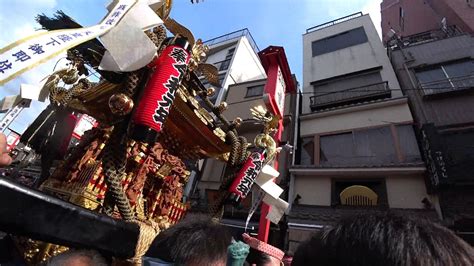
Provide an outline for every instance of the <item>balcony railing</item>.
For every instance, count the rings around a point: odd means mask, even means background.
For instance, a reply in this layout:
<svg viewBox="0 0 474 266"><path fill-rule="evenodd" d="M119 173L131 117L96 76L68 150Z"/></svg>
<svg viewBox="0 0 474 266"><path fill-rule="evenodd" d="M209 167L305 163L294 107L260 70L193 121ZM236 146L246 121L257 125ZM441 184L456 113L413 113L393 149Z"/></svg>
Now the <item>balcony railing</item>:
<svg viewBox="0 0 474 266"><path fill-rule="evenodd" d="M235 39L239 38L243 36L247 37L248 40L255 53L259 53L259 49L253 37L250 32L247 28L246 28L236 31L223 35L217 37L206 41L203 43L206 45L211 46L234 39Z"/></svg>
<svg viewBox="0 0 474 266"><path fill-rule="evenodd" d="M402 37L398 40L394 39L389 42L389 47L393 50L397 49L401 46L402 48L420 44L434 41L453 37L465 34L461 30L454 25L452 25L442 29L438 29L427 31L412 35Z"/></svg>
<svg viewBox="0 0 474 266"><path fill-rule="evenodd" d="M423 83L420 84L420 88L423 89L425 95L431 95L450 92L457 91L474 88L474 74L460 77L450 78L445 79L431 82Z"/></svg>
<svg viewBox="0 0 474 266"><path fill-rule="evenodd" d="M316 93L317 95L310 97L310 106L312 110L314 110L331 107L337 106L343 104L353 103L365 100L379 99L386 98L391 96L391 91L388 85L388 82L382 82L380 83L372 84L343 90L325 93L318 93L316 88Z"/></svg>
<svg viewBox="0 0 474 266"><path fill-rule="evenodd" d="M344 22L352 19L355 18L363 16L362 12L358 12L341 18L315 26L307 29L306 32L307 33L308 33L322 29L328 27Z"/></svg>

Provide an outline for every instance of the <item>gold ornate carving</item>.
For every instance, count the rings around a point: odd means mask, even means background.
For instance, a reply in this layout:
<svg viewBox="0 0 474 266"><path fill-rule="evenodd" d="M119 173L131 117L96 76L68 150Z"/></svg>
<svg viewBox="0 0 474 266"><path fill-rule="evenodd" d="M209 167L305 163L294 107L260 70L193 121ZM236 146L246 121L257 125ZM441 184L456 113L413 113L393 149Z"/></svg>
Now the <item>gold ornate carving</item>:
<svg viewBox="0 0 474 266"><path fill-rule="evenodd" d="M186 38L191 46L192 47L195 43L195 39L191 31L182 25L171 18L168 18L164 20L164 24L167 29L175 36L180 35Z"/></svg>
<svg viewBox="0 0 474 266"><path fill-rule="evenodd" d="M15 237L14 241L18 249L23 255L23 257L28 264L33 265L38 265L44 263L52 257L53 257L70 249L67 247L52 244L34 240L21 237Z"/></svg>

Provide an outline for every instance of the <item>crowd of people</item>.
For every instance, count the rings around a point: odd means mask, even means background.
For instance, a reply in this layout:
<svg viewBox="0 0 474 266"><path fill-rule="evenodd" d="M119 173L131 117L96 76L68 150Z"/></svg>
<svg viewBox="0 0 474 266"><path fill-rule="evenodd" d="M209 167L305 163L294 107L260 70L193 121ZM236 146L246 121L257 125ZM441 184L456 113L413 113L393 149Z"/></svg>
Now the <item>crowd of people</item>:
<svg viewBox="0 0 474 266"><path fill-rule="evenodd" d="M323 265L327 266L338 265L432 265L469 266L474 265L474 249L448 229L425 219L413 218L385 213L387 214L362 214L342 219L335 225L317 232L308 240L299 245L290 264L283 260L284 252L245 234L240 239L233 239L227 228L210 220L193 218L184 221L159 234L156 240L159 244L153 248L158 249L159 258L143 258L143 266L183 265L198 266L216 265L221 266L230 265L234 266L243 265L271 266L290 265L298 266L305 265ZM51 259L48 265L54 266L61 265L89 266L114 265L95 252L91 251L72 250Z"/></svg>
<svg viewBox="0 0 474 266"><path fill-rule="evenodd" d="M235 266L246 265L269 266L292 265L323 265L327 266L338 265L435 265L469 266L474 265L474 249L448 229L429 220L386 214L362 214L341 219L338 223L317 232L308 240L300 244L291 262L284 260L284 252L245 233L238 239L234 239L226 227L209 219L191 217L160 233L154 241L155 254L159 254L158 258L144 257L141 264L145 266L176 265L205 266L210 265L223 266L228 265ZM91 266L114 265L116 262L92 250L76 250L72 249L50 259L46 264L52 266ZM4 135L0 133L0 166L8 165L13 161L6 150L6 140Z"/></svg>

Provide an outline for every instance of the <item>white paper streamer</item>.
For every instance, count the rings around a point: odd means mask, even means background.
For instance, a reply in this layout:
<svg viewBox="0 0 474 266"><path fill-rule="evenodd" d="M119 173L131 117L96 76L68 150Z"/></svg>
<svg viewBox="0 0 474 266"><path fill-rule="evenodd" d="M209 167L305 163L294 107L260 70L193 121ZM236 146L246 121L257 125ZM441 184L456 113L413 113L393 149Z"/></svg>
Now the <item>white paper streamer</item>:
<svg viewBox="0 0 474 266"><path fill-rule="evenodd" d="M275 198L271 196L268 194L266 194L263 200L265 203L271 206L270 210L266 217L266 219L270 220L273 224L278 224L281 218L285 212L288 208L289 204L285 201L279 198Z"/></svg>
<svg viewBox="0 0 474 266"><path fill-rule="evenodd" d="M256 198L252 206L246 219L245 228L245 232L247 232L247 228L250 221L253 215L260 205L265 195L265 192L260 189L257 189L258 193Z"/></svg>
<svg viewBox="0 0 474 266"><path fill-rule="evenodd" d="M283 189L274 183L274 179L279 176L279 172L270 165L265 165L260 173L257 177L255 183L262 189L262 193L259 196L258 204L253 211L254 205L251 210L247 218L246 229L248 222L255 211L260 204L261 199L262 200L261 196L264 195L263 202L271 206L270 210L266 217L269 220L273 223L278 224L278 223L285 212L288 208L289 204L285 201L279 198L283 191Z"/></svg>
<svg viewBox="0 0 474 266"><path fill-rule="evenodd" d="M259 186L268 194L275 198L277 198L282 194L283 190L283 189L276 184L275 185L274 179L279 176L279 172L271 166L269 165L265 165L260 173L257 177L255 183Z"/></svg>
<svg viewBox="0 0 474 266"><path fill-rule="evenodd" d="M151 61L156 53L156 48L154 44L146 35L143 31L157 26L163 23L156 13L148 6L149 0L140 0L137 4L133 6L124 19L114 28L100 38L102 43L107 50L104 55L100 64L99 69L104 70L120 72L127 72L134 71L143 67Z"/></svg>

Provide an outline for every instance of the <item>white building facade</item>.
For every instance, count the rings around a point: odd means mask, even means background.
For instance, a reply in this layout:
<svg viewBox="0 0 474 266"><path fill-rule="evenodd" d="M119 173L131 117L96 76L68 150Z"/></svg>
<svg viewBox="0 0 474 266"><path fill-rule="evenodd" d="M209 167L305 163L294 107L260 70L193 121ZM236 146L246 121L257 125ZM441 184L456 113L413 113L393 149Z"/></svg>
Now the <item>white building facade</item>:
<svg viewBox="0 0 474 266"><path fill-rule="evenodd" d="M213 87L216 89L215 95L209 99L217 106L226 99L234 84L258 82L258 84L265 83L267 77L264 69L257 54L259 50L255 42L248 29L243 29L238 31L223 35L204 42L210 49L207 57L206 62L215 65L219 72L220 88ZM209 196L207 192L217 191L222 181L225 169L225 162L214 159L201 160L199 167L200 168L199 179L196 183L191 192L194 198L198 198L200 205L207 204ZM236 109L229 105L229 110L223 113L226 118L232 120L238 116L246 119L247 112L250 117L250 110L230 111ZM201 76L201 80L206 87L212 86Z"/></svg>
<svg viewBox="0 0 474 266"><path fill-rule="evenodd" d="M207 55L206 63L212 64L216 66L219 72L219 79L221 83L221 88L216 88L216 94L210 99L217 104L221 102L225 96L230 85L259 79L266 78L265 70L261 64L257 54L259 50L253 38L248 29L244 29L214 38L204 42L210 49ZM206 80L202 80L207 87Z"/></svg>

